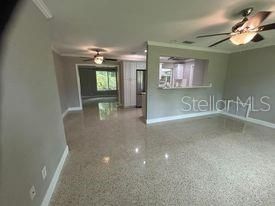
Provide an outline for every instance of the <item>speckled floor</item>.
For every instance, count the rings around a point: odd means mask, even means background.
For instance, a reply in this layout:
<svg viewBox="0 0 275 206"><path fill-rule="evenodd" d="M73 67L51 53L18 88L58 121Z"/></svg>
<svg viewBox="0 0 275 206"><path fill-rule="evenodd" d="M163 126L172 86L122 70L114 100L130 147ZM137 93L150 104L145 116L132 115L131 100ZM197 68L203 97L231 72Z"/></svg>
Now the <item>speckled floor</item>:
<svg viewBox="0 0 275 206"><path fill-rule="evenodd" d="M89 105L82 112L68 115L65 119L65 125L70 154L67 160L51 204L53 206L88 206L115 205L119 206L140 205L178 205L182 206L205 205L215 205L219 206L228 205L236 206L243 205L260 205L264 206L275 205L275 130L259 126L244 124L240 122L222 117L215 117L191 120L169 122L147 126L140 120L141 109L117 109L115 103L109 102Z"/></svg>

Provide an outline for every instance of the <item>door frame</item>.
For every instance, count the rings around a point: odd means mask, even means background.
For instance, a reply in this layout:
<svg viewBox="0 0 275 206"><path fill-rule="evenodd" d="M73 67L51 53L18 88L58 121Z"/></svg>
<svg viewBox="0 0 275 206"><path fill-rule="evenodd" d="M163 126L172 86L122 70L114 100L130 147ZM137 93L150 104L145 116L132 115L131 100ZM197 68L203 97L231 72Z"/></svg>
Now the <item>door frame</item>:
<svg viewBox="0 0 275 206"><path fill-rule="evenodd" d="M79 67L82 66L92 67L103 68L116 68L117 70L117 84L118 100L120 105L120 84L119 80L120 72L119 65L103 64L100 65L96 64L77 64L75 65L76 73L77 85L78 89L79 103L79 107L80 107L82 111L83 109L81 94L81 86L80 82Z"/></svg>

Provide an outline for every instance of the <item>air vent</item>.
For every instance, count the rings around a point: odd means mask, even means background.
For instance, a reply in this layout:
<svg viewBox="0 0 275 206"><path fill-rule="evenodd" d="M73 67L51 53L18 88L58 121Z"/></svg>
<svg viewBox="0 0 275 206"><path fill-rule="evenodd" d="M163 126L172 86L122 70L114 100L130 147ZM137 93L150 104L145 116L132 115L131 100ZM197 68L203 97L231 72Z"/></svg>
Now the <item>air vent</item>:
<svg viewBox="0 0 275 206"><path fill-rule="evenodd" d="M193 44L195 42L191 41L184 41L181 43L188 44Z"/></svg>

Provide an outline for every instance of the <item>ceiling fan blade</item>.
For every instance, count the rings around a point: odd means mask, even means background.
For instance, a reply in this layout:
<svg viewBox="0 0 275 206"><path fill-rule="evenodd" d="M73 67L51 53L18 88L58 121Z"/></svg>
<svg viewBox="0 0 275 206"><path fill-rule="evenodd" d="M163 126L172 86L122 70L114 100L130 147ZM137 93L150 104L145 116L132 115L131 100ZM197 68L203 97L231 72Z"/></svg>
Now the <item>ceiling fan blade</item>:
<svg viewBox="0 0 275 206"><path fill-rule="evenodd" d="M259 27L259 33L261 31L274 30L275 28L275 23L271 23L271 24L264 25Z"/></svg>
<svg viewBox="0 0 275 206"><path fill-rule="evenodd" d="M94 58L90 58L86 59L81 60L83 61L92 61L93 59Z"/></svg>
<svg viewBox="0 0 275 206"><path fill-rule="evenodd" d="M209 46L207 47L212 47L216 45L221 43L230 39L230 37L228 37L226 38L221 40L213 44L212 44Z"/></svg>
<svg viewBox="0 0 275 206"><path fill-rule="evenodd" d="M219 33L215 34L203 35L198 36L195 38L200 38L209 37L216 36L225 35L229 35L230 33L231 32L227 32L225 33Z"/></svg>
<svg viewBox="0 0 275 206"><path fill-rule="evenodd" d="M254 35L256 36L250 41L254 42L258 42L264 40L263 36L259 34Z"/></svg>
<svg viewBox="0 0 275 206"><path fill-rule="evenodd" d="M257 13L253 16L247 18L249 19L243 24L244 25L240 28L244 29L246 28L253 29L254 29L260 26L260 24L273 12L266 11L262 11Z"/></svg>
<svg viewBox="0 0 275 206"><path fill-rule="evenodd" d="M104 60L109 61L119 61L116 59L108 58L104 58Z"/></svg>

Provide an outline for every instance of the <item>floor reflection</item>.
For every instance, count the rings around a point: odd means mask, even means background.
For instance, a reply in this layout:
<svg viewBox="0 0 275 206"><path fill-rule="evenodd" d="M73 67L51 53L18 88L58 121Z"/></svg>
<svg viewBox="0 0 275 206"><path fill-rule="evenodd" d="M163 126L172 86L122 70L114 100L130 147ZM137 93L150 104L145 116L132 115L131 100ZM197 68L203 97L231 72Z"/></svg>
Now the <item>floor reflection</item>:
<svg viewBox="0 0 275 206"><path fill-rule="evenodd" d="M117 97L99 97L95 98L87 98L82 100L83 102L83 107L86 109L84 109L87 113L87 111L91 112L98 117L99 120L106 120L111 118L109 117L116 117L117 115L118 105L118 101ZM96 114L95 112L96 110Z"/></svg>
<svg viewBox="0 0 275 206"><path fill-rule="evenodd" d="M118 106L117 102L99 102L98 105L99 116L100 120L105 120L110 118L108 117L115 115L117 110L117 104Z"/></svg>

